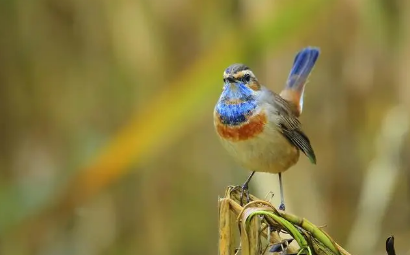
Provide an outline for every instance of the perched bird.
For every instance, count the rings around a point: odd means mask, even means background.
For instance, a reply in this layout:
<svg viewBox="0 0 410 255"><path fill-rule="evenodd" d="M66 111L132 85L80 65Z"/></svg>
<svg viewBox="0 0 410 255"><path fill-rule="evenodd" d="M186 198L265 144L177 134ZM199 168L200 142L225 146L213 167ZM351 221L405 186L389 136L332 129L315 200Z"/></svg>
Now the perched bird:
<svg viewBox="0 0 410 255"><path fill-rule="evenodd" d="M319 55L319 48L308 47L301 50L296 56L284 89L278 94L261 85L251 70L245 64L233 64L224 71L223 78L224 85L222 93L214 109L214 125L217 133L223 145L232 156L245 168L252 172L242 187L242 197L245 191L249 200L248 184L255 172L277 173L279 177L281 200L280 209L285 211L285 206L281 174L298 162L300 150L308 157L312 164L316 164L316 156L308 138L301 128L301 124L298 118L302 112L303 106L303 97L305 85Z"/></svg>

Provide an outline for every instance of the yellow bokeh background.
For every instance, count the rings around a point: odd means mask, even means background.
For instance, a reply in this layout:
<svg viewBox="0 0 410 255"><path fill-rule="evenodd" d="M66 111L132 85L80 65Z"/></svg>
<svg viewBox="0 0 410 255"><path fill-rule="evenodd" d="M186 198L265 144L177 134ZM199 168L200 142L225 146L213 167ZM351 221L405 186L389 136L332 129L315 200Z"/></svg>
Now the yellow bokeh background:
<svg viewBox="0 0 410 255"><path fill-rule="evenodd" d="M321 55L306 87L302 122L317 155L317 165L311 165L306 157L284 175L287 210L320 225L326 225L326 231L341 245L354 254L384 254L385 238L395 235L398 254L409 254L410 222L409 212L410 152L409 126L410 110L410 2L403 0L347 0L274 0L204 1L119 0L115 1L43 0L33 1L11 0L0 3L0 141L0 254L216 254L218 245L217 200L227 185L243 183L249 172L239 167L221 146L213 128L213 109L221 91L223 70L234 62L246 63L264 85L277 92L283 88L296 52L308 45L321 47ZM277 176L258 173L250 184L251 192L263 198L273 191L273 203L279 203Z"/></svg>

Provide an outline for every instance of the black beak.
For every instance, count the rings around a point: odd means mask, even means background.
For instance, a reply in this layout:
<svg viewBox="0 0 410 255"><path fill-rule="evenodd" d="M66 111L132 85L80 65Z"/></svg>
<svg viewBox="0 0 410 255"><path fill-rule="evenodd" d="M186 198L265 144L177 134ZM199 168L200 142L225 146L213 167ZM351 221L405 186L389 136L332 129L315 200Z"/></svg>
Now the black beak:
<svg viewBox="0 0 410 255"><path fill-rule="evenodd" d="M229 75L226 79L226 81L228 81L230 83L234 83L235 81L234 77L230 76Z"/></svg>

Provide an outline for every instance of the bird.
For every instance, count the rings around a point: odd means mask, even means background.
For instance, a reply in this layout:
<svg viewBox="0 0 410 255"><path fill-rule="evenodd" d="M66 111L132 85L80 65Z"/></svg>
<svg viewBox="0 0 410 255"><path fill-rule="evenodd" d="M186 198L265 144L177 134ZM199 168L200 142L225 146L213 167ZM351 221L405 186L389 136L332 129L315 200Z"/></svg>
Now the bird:
<svg viewBox="0 0 410 255"><path fill-rule="evenodd" d="M285 201L283 192L282 173L297 163L301 151L305 154L312 164L316 164L316 156L309 139L302 129L301 123L298 119L302 112L304 91L307 80L313 69L320 53L320 48L308 46L302 49L297 53L283 90L279 94L274 92L261 84L249 67L244 64L236 63L231 65L224 70L223 77L223 87L222 92L215 106L213 117L215 130L223 146L228 152L242 167L251 171L251 173L242 186L241 203L245 191L248 203L249 199L248 185L255 172L262 172L278 174L280 190L280 210L285 210Z"/></svg>

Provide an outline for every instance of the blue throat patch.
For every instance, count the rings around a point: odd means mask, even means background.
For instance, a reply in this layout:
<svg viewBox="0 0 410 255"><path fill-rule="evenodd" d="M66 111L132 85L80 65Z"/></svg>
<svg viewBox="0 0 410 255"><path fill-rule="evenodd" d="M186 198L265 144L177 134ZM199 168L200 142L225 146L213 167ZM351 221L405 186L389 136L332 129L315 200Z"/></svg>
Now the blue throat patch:
<svg viewBox="0 0 410 255"><path fill-rule="evenodd" d="M247 116L251 115L257 106L256 101L252 95L251 89L250 89L243 84L239 82L236 89L231 89L229 84L225 86L224 90L218 103L216 107L216 111L220 116L220 120L222 124L235 126L243 123L247 121ZM229 103L229 100L234 100L239 102L235 104Z"/></svg>

